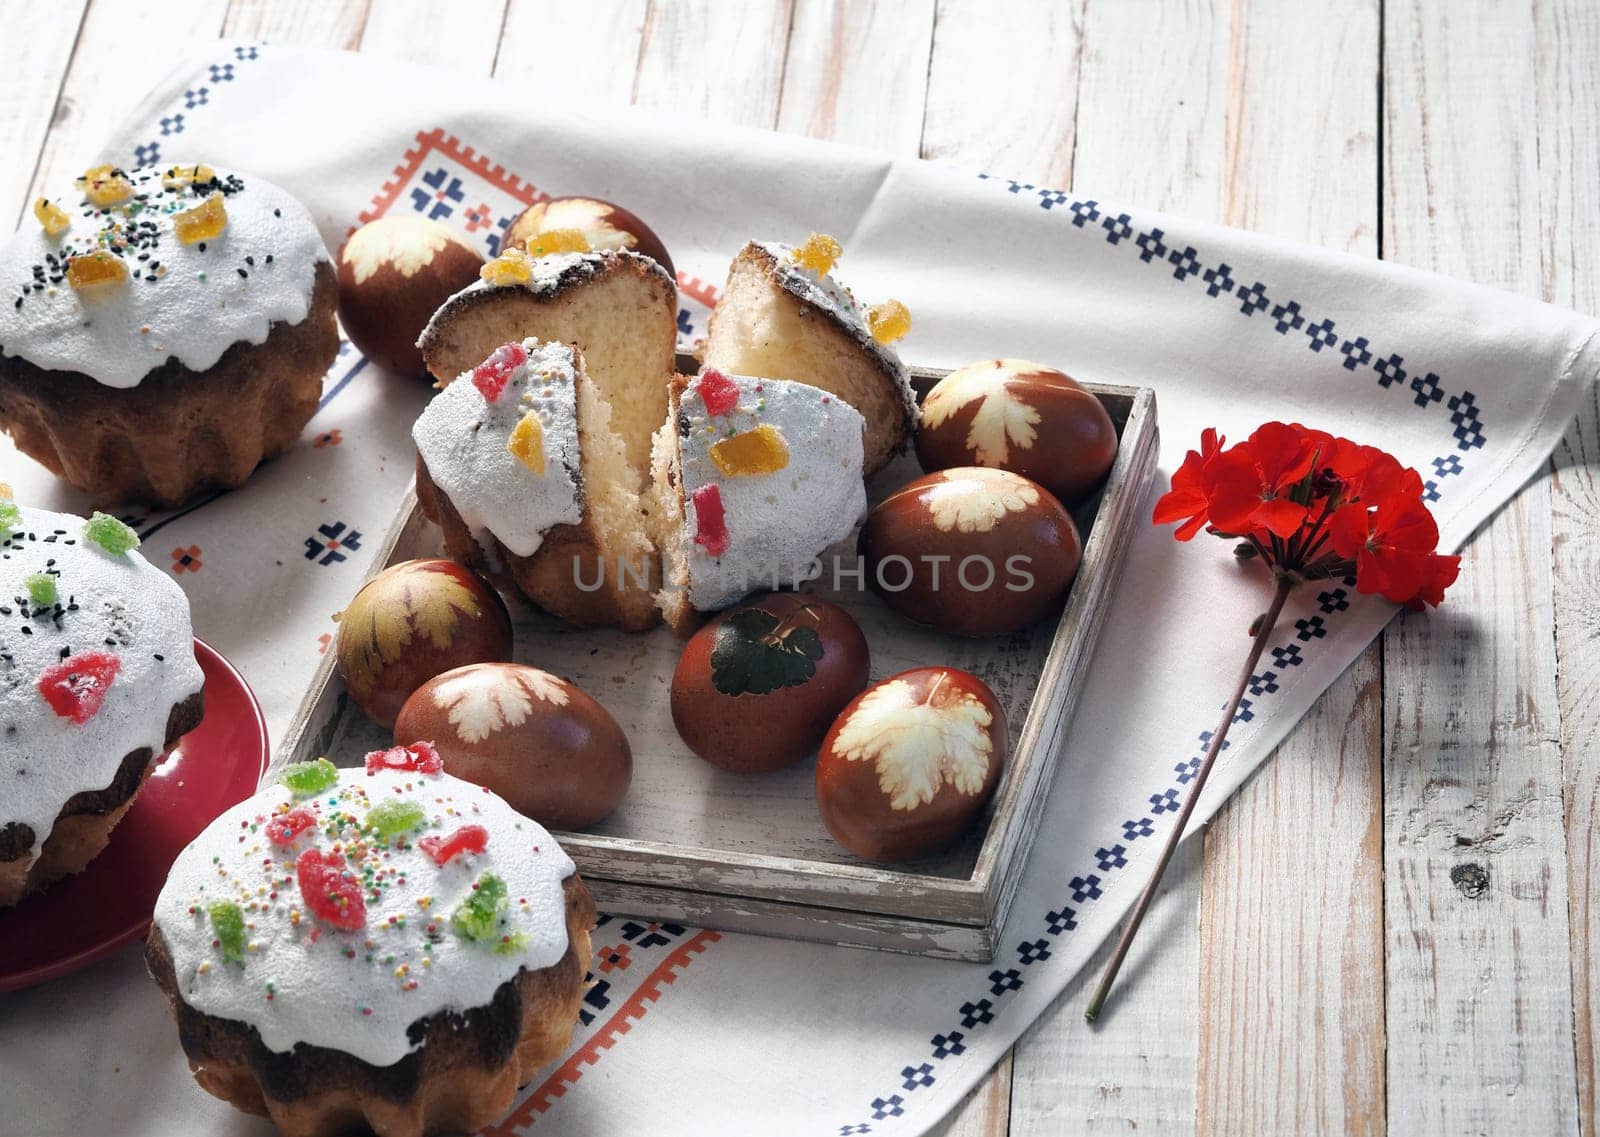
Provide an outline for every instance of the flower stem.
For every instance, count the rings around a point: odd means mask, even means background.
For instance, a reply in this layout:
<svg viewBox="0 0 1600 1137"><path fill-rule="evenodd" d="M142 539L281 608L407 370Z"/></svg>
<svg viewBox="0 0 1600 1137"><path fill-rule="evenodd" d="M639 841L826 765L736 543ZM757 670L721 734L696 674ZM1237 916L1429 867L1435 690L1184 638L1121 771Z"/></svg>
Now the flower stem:
<svg viewBox="0 0 1600 1137"><path fill-rule="evenodd" d="M1289 575L1280 575L1270 607L1264 615L1232 696L1225 709L1218 727L1213 733L1202 761L1152 874L1121 933L1115 949L1085 1014L1086 1021L1092 1023L1097 1020L1130 947L1154 898L1160 882L1181 838L1220 751L1237 710L1295 582Z"/></svg>

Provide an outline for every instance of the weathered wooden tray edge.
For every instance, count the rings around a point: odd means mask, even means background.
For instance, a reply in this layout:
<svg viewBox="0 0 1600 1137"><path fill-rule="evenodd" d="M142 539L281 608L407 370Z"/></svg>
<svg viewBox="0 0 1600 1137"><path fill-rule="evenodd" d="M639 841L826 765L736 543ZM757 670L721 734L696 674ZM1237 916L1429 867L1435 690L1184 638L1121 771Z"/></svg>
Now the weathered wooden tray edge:
<svg viewBox="0 0 1600 1137"><path fill-rule="evenodd" d="M1085 384L1092 392L1130 400L1118 455L1107 481L1084 553L1084 566L1055 630L1028 713L1013 746L1013 765L990 812L991 822L971 878L954 879L867 865L848 865L675 846L579 833L558 834L603 907L626 914L677 920L730 930L960 959L989 960L1021 878L1060 759L1056 750L1075 708L1081 677L1100 635L1117 567L1132 537L1140 507L1154 473L1158 438L1153 390L1123 385ZM334 658L330 651L274 755L273 768L324 750L347 698L334 680ZM388 564L399 547L415 543L426 525L410 489L401 498L396 518L377 545L369 576ZM920 386L945 374L937 369L915 368ZM871 908L847 906L858 899L875 901Z"/></svg>

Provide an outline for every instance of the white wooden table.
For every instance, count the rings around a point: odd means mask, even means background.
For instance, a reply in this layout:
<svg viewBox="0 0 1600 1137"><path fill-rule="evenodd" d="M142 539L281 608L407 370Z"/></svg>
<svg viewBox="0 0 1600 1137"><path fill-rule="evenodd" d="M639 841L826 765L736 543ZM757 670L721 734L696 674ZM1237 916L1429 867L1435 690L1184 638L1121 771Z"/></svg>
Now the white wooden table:
<svg viewBox="0 0 1600 1137"><path fill-rule="evenodd" d="M707 0L0 0L0 221L17 219L37 187L67 179L179 49L218 35L351 48L529 80L543 87L949 160L1039 184L1082 187L1156 208L1441 270L1596 313L1600 305L1600 58L1600 8L1590 0L1230 0L1079 0L1012 5L991 0L754 0L717 4ZM1429 619L1403 622L1355 663L1279 753L1178 859L1102 1026L1090 1031L1080 1018L1092 967L944 1127L947 1134L1209 1133L1593 1134L1597 1127L1600 888L1600 407L1592 395L1548 469L1469 546L1454 602Z"/></svg>

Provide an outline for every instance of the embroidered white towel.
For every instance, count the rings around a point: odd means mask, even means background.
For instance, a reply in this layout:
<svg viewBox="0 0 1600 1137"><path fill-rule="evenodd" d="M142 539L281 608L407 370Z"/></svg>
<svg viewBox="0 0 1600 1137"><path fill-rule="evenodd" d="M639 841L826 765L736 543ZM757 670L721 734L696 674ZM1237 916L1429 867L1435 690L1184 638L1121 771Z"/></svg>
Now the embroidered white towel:
<svg viewBox="0 0 1600 1137"><path fill-rule="evenodd" d="M492 249L503 225L537 194L590 193L624 202L654 224L684 271L682 333L695 336L732 253L750 236L799 239L814 229L837 234L848 253L841 272L861 295L904 299L917 318L906 356L947 367L998 354L1044 359L1083 379L1150 385L1159 391L1164 479L1208 424L1237 439L1266 419L1292 419L1383 445L1422 472L1448 548L1457 546L1542 466L1600 363L1591 319L1459 281L1060 192L788 137L639 114L548 107L507 85L335 53L222 45L173 72L108 145L106 157L121 162L209 161L268 176L308 203L333 248L354 224L379 212L414 211L442 219ZM599 928L595 987L569 1059L531 1085L499 1132L614 1133L645 1122L652 1133L917 1134L955 1104L1082 966L1137 894L1220 707L1265 586L1241 574L1223 546L1178 547L1167 530L1143 527L1134 544L1004 943L993 965L970 965L611 920ZM244 489L187 513L143 518L147 553L172 569L193 598L197 630L242 667L280 733L369 557L363 540L385 526L411 473L409 426L427 393L345 352L301 447L263 468ZM84 973L7 999L0 1023L4 1132L245 1132L257 1127L194 1087L156 991L133 950ZM1393 613L1335 583L1301 592L1280 626L1196 818L1205 819L1244 780ZM5 452L4 471L40 505L84 505L34 466Z"/></svg>

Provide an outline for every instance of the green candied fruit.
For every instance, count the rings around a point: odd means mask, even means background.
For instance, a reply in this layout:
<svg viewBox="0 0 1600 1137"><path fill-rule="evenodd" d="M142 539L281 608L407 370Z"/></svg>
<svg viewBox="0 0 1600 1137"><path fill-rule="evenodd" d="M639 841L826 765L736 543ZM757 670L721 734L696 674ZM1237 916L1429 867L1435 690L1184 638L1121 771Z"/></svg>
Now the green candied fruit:
<svg viewBox="0 0 1600 1137"><path fill-rule="evenodd" d="M365 825L384 841L391 841L400 836L418 829L425 823L426 817L423 807L415 802L392 800L379 803L369 810L366 816Z"/></svg>
<svg viewBox="0 0 1600 1137"><path fill-rule="evenodd" d="M33 573L24 577L24 583L32 603L36 608L48 607L58 603L58 590L56 578L48 573Z"/></svg>
<svg viewBox="0 0 1600 1137"><path fill-rule="evenodd" d="M297 798L312 796L337 785L339 776L337 768L325 757L319 757L315 761L291 764L284 768L279 780Z"/></svg>
<svg viewBox="0 0 1600 1137"><path fill-rule="evenodd" d="M240 906L231 902L222 901L211 904L207 910L215 937L224 957L230 961L243 962L246 938L245 922Z"/></svg>
<svg viewBox="0 0 1600 1137"><path fill-rule="evenodd" d="M500 918L509 908L506 885L499 877L492 873L485 873L475 884L473 892L456 908L451 917L451 924L456 933L466 940L477 943L498 939Z"/></svg>
<svg viewBox="0 0 1600 1137"><path fill-rule="evenodd" d="M506 955L515 954L525 949L528 941L526 934L519 932L502 936L494 948L495 954Z"/></svg>
<svg viewBox="0 0 1600 1137"><path fill-rule="evenodd" d="M14 502L7 500L0 500L0 539L4 539L22 526L22 516L20 508Z"/></svg>
<svg viewBox="0 0 1600 1137"><path fill-rule="evenodd" d="M140 546L141 542L137 534L133 529L116 518L97 510L85 525L83 534L86 539L110 554L117 556L125 555Z"/></svg>

